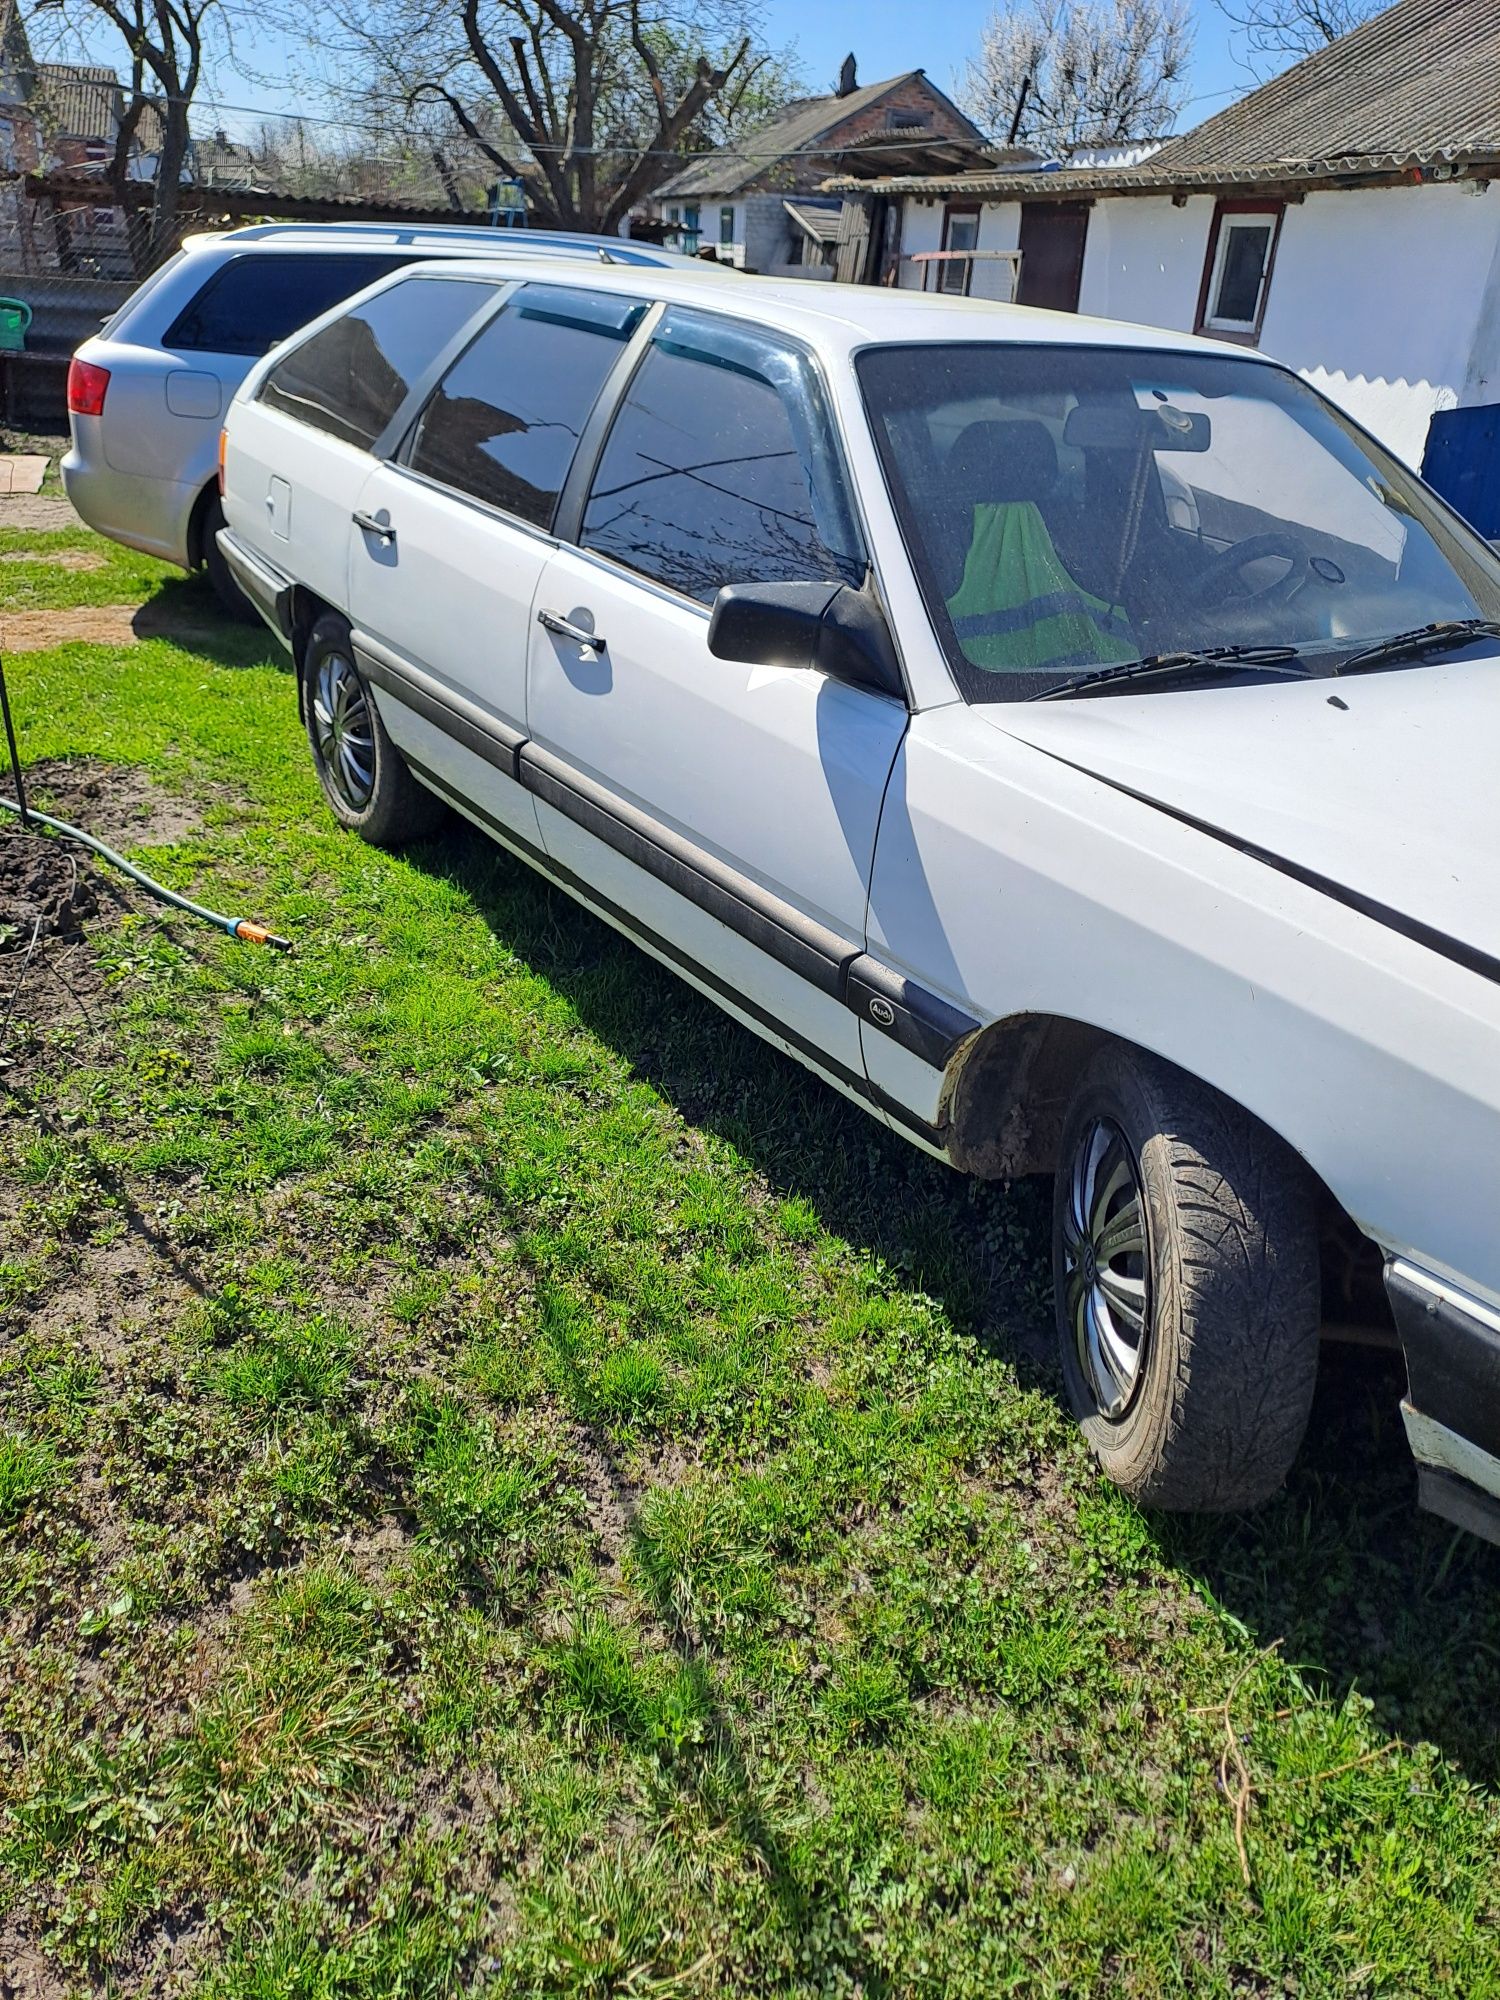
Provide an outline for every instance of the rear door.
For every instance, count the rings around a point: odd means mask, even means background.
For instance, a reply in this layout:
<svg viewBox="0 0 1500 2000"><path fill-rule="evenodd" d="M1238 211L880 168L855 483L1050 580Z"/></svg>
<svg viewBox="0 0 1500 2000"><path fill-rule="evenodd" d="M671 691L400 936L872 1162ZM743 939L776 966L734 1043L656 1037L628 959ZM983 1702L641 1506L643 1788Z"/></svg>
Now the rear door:
<svg viewBox="0 0 1500 2000"><path fill-rule="evenodd" d="M559 519L580 545L560 545L542 574L531 635L530 738L521 755L551 861L584 882L616 919L740 1016L847 1088L865 1091L857 1018L847 1003L847 968L863 949L867 893L881 798L907 720L905 705L804 669L736 664L707 650L709 610L721 585L748 581L865 580L867 562L819 374L811 357L781 336L729 319L671 307L657 325L615 414L585 496L570 490Z"/></svg>
<svg viewBox="0 0 1500 2000"><path fill-rule="evenodd" d="M469 326L397 455L370 470L356 504L349 576L349 606L362 668L377 690L382 716L409 761L511 830L536 840L535 810L514 781L514 754L527 725L526 659L533 594L553 547L552 516L586 419L646 307L638 300L543 284L521 286L476 330Z"/></svg>
<svg viewBox="0 0 1500 2000"><path fill-rule="evenodd" d="M237 406L230 430L226 514L235 533L331 605L347 608L352 517L370 472L373 454L435 354L493 298L493 286L457 279L412 276L380 291L294 347L267 372L253 400Z"/></svg>

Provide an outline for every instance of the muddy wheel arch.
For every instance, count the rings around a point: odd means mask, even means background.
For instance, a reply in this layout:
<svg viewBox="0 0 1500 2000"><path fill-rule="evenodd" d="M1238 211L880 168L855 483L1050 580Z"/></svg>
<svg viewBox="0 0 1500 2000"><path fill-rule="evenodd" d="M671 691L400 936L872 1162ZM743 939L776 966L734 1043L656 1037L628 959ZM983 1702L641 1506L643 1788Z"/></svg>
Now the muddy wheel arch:
<svg viewBox="0 0 1500 2000"><path fill-rule="evenodd" d="M958 1170L986 1179L1009 1179L1052 1170L1056 1164L1064 1114L1073 1083L1094 1051L1110 1037L1105 1031L1075 1020L1045 1015L1019 1015L993 1023L965 1043L950 1064L942 1095L948 1159Z"/></svg>

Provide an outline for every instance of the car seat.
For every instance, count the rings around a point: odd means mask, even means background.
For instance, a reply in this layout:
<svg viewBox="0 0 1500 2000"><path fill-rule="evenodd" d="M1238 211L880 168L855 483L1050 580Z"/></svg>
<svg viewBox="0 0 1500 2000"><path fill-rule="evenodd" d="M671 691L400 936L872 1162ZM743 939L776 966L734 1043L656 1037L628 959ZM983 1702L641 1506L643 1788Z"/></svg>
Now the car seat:
<svg viewBox="0 0 1500 2000"><path fill-rule="evenodd" d="M952 532L943 539L953 548L966 548L961 574L945 601L962 651L971 664L992 671L1052 670L1128 659L1136 650L1122 611L1084 589L1059 556L1043 511L1059 482L1056 446L1044 423L1034 419L974 421L961 432L948 454L945 479Z"/></svg>

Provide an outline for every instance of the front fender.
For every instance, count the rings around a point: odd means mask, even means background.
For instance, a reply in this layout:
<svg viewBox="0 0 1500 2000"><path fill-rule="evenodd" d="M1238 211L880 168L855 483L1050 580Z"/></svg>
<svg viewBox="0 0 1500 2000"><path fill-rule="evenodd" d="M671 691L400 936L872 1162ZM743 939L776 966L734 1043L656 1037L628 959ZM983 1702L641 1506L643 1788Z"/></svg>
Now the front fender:
<svg viewBox="0 0 1500 2000"><path fill-rule="evenodd" d="M1500 1236L1493 1224L1500 1194L1500 986L1257 859L979 721L960 707L915 716L891 780L880 830L871 890L870 946L906 975L990 1023L1025 1016L1069 1022L1140 1045L1213 1085L1261 1119L1304 1156L1360 1227L1392 1254L1409 1255L1500 1300ZM922 1120L943 1121L955 1082L875 1035L865 1036L871 1081Z"/></svg>

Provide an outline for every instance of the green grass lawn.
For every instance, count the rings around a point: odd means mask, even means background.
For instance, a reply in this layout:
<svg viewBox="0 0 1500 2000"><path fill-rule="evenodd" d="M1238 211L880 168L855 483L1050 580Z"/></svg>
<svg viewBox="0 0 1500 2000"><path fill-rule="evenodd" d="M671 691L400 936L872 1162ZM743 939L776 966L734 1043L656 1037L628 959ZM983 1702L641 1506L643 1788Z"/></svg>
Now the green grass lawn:
<svg viewBox="0 0 1500 2000"><path fill-rule="evenodd" d="M137 902L96 922L87 1017L53 993L44 1028L18 1007L0 1083L0 1970L21 1965L36 1991L359 1999L383 1995L1480 1995L1500 1991L1500 1553L1418 1515L1388 1358L1329 1352L1309 1444L1287 1495L1253 1520L1184 1522L1143 1516L1095 1475L1044 1354L1046 1189L971 1185L886 1135L469 830L390 857L340 834L320 804L284 663L263 635L229 627L210 648L64 646L9 662L25 757L139 766L198 811L191 833L144 852L174 886L295 935L295 955L275 958ZM196 601L197 587L112 553L102 573L6 565L0 588L27 605L98 602L101 577ZM0 1016L17 974L16 950L0 958Z"/></svg>

